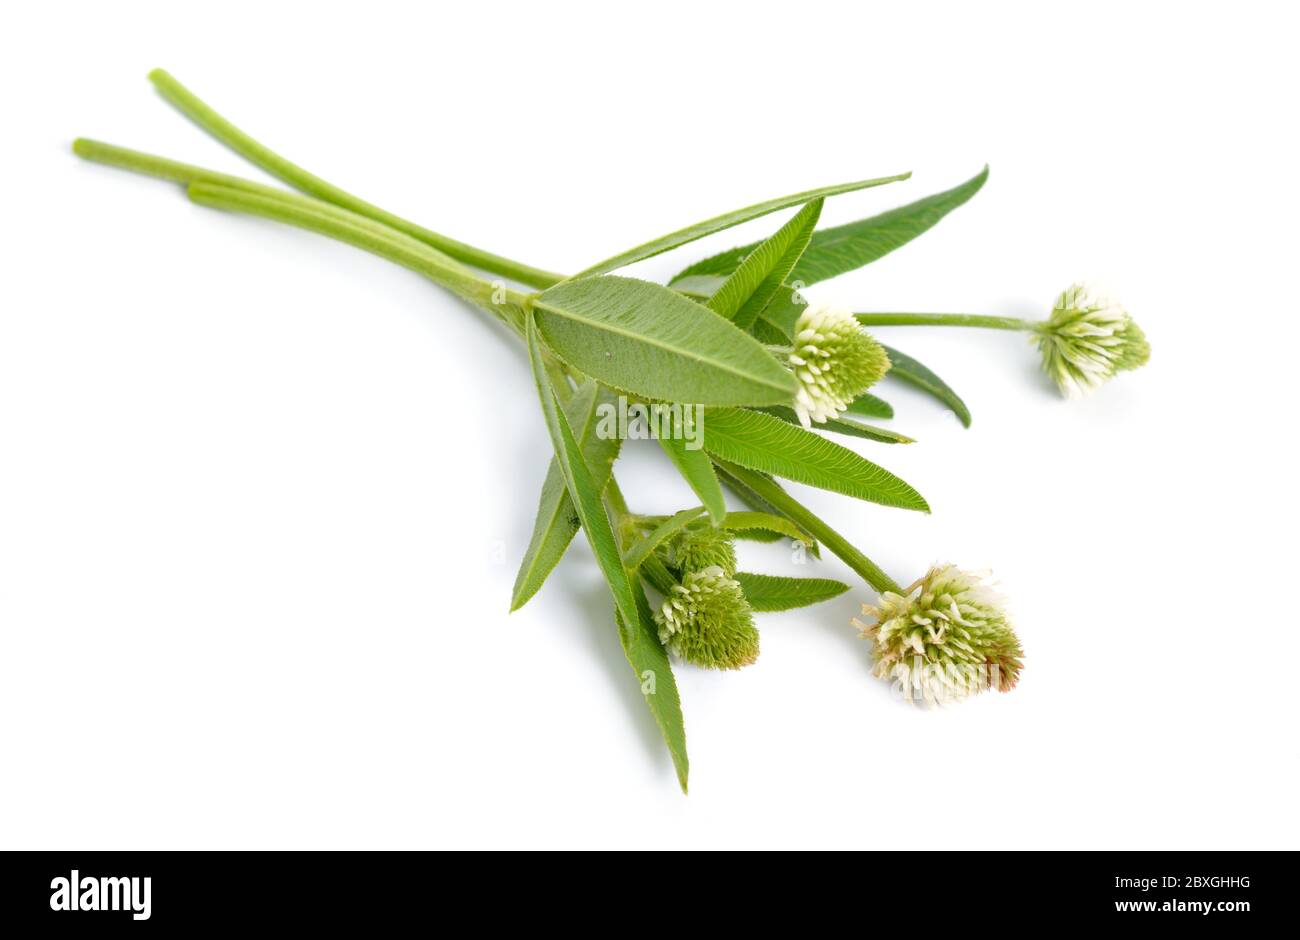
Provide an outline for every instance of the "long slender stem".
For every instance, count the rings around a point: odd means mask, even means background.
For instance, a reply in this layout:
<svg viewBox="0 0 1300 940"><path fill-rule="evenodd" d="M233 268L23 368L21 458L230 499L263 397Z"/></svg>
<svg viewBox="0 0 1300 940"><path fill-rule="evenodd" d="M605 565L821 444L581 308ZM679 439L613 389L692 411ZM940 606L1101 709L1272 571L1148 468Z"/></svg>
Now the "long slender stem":
<svg viewBox="0 0 1300 940"><path fill-rule="evenodd" d="M210 107L164 70L156 68L148 77L165 99L206 132L253 163L297 189L323 200L384 224L466 263L534 287L546 288L563 280L563 276L498 255L427 229L370 203L320 178L276 153L241 130Z"/></svg>
<svg viewBox="0 0 1300 940"><path fill-rule="evenodd" d="M74 153L87 160L188 186L197 183L208 184L255 194L263 198L297 206L311 205L314 211L331 214L353 226L367 229L386 239L395 239L433 259L441 266L475 276L471 269L450 256L386 225L333 204L305 197L246 179L152 154L86 138L77 138L72 145Z"/></svg>
<svg viewBox="0 0 1300 940"><path fill-rule="evenodd" d="M792 497L780 486L764 475L714 458L714 462L723 473L784 514L827 547L865 580L877 592L903 593L903 588L866 556L820 518Z"/></svg>
<svg viewBox="0 0 1300 940"><path fill-rule="evenodd" d="M216 208L247 212L307 229L367 250L432 279L495 316L523 337L522 312L529 298L515 290L484 282L469 268L435 248L379 222L330 203L292 193L232 175L87 138L77 138L72 145L75 154L90 161L182 184L192 200ZM542 352L555 389L565 402L572 393L569 378L581 382L582 375L559 361L547 350ZM232 198L231 192L246 193L246 198Z"/></svg>
<svg viewBox="0 0 1300 940"><path fill-rule="evenodd" d="M1038 327L1034 321L1015 318L961 313L915 313L893 312L855 313L856 319L865 326L916 325L926 325L987 328L1022 331L1035 331Z"/></svg>
<svg viewBox="0 0 1300 940"><path fill-rule="evenodd" d="M254 214L324 234L379 255L426 276L503 320L517 332L521 330L519 308L526 298L520 292L495 287L477 276L473 270L446 254L384 224L335 205L206 168L94 140L79 138L73 144L74 153L87 160L186 185L189 197L202 205Z"/></svg>
<svg viewBox="0 0 1300 940"><path fill-rule="evenodd" d="M78 138L73 142L72 151L83 159L133 172L187 185L194 182L205 182L256 192L283 194L283 191L253 181L190 164L88 138Z"/></svg>
<svg viewBox="0 0 1300 940"><path fill-rule="evenodd" d="M86 138L77 138L72 145L74 153L86 160L185 185L197 183L209 184L256 194L267 199L301 205L309 202L318 211L331 213L353 225L371 230L381 235L398 239L440 260L442 264L472 274L471 270L452 257L383 224L330 203L304 197L250 180L152 154Z"/></svg>
<svg viewBox="0 0 1300 940"><path fill-rule="evenodd" d="M424 245L398 233L387 233L371 224L360 224L349 219L338 209L304 197L287 194L271 197L264 194L213 183L195 182L188 186L187 193L194 202L210 207L248 213L316 232L366 250L422 274L466 300L493 313L516 330L520 329L517 303L493 303L494 287L464 267Z"/></svg>
<svg viewBox="0 0 1300 940"><path fill-rule="evenodd" d="M617 482L611 477L607 483L604 495L607 506L616 517L616 521L620 524L631 517L629 506Z"/></svg>

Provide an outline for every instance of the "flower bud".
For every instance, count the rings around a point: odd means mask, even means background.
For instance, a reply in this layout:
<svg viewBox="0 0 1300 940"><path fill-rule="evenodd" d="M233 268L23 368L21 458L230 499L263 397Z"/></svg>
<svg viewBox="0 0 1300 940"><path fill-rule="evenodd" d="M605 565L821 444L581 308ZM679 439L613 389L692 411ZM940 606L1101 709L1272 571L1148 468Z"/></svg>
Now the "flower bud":
<svg viewBox="0 0 1300 940"><path fill-rule="evenodd" d="M698 529L686 530L676 537L669 545L667 563L681 574L716 566L729 578L735 573L737 566L734 537L730 532L710 526L706 526Z"/></svg>
<svg viewBox="0 0 1300 940"><path fill-rule="evenodd" d="M669 651L687 662L706 668L737 669L755 662L759 652L759 635L753 623L752 612L739 584L725 575L720 567L714 566L701 570L688 572L682 583L674 586L653 618L659 629L659 638Z"/></svg>

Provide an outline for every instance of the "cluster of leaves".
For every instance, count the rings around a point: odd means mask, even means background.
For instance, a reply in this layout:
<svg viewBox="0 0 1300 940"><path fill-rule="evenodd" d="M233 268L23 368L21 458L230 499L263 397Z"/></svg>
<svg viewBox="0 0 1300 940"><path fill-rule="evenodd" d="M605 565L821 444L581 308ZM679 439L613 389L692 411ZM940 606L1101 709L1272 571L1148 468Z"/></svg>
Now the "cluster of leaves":
<svg viewBox="0 0 1300 940"><path fill-rule="evenodd" d="M649 604L638 578L662 590L662 578L646 571L678 532L702 525L713 525L743 537L796 540L817 552L817 538L797 521L741 484L733 488L752 511L727 512L720 480L738 483L727 470L777 477L892 507L929 511L924 498L902 479L833 440L799 425L790 406L795 381L764 344L788 345L804 303L796 289L870 263L919 235L973 195L985 182L987 170L956 188L867 219L834 228L815 229L826 196L893 180L873 180L763 203L698 224L620 254L536 295L526 315L529 355L556 454L544 485L534 532L515 583L512 610L522 606L538 589L582 527L609 584L628 660L638 676L655 675L654 692L646 696L685 784L687 771L684 729L676 686L655 635ZM616 391L647 400L707 405L702 450L687 450L678 439L662 438L659 442L702 504L646 526L633 525L617 530L602 507L620 443L594 433L597 404L612 401ZM610 274L619 267L787 206L802 199L800 211L766 240L727 251L691 265L665 286ZM783 611L829 599L849 589L839 581L737 572L736 577L753 611ZM817 429L891 444L911 439L857 419L893 416L889 403L865 393L844 417L819 425ZM897 350L889 350L893 375L932 393L969 425L970 415L960 398L928 368ZM571 394L552 383L542 352L549 351L583 380ZM621 496L608 501L617 520Z"/></svg>
<svg viewBox="0 0 1300 940"><path fill-rule="evenodd" d="M893 417L889 403L865 392L841 416L809 430L799 424L792 406L798 380L769 346L789 347L804 304L798 289L871 263L920 235L973 196L985 182L987 169L955 188L843 226L816 228L825 198L907 179L907 174L832 186L774 199L697 223L611 257L567 278L492 254L418 226L332 186L271 151L228 122L163 71L150 75L163 96L218 140L307 195L299 195L213 171L93 141L78 140L73 149L87 159L179 182L196 203L258 215L329 235L421 272L506 323L523 338L554 455L543 484L534 530L514 583L511 609L518 609L538 592L581 528L608 585L622 645L673 759L683 790L689 768L680 699L646 588L668 595L692 567L720 560L751 612L780 611L823 601L849 589L839 581L734 571L731 539L792 540L816 558L824 545L880 592L899 588L858 549L784 491L776 477L891 507L928 512L926 500L903 479L819 432L891 444L910 443L909 437L861 420ZM700 503L668 517L636 516L628 507L612 472L623 442L598 432L598 412L622 394L641 402L706 408L701 449L671 436L655 438ZM697 261L664 285L616 275L620 268L771 213L797 207L797 212L768 238ZM888 349L891 376L928 391L969 424L970 415L959 397L929 369L897 350ZM479 272L500 274L539 290L531 294L509 288L503 296ZM717 532L722 541L684 550L682 539ZM724 484L749 508L743 512L726 508Z"/></svg>

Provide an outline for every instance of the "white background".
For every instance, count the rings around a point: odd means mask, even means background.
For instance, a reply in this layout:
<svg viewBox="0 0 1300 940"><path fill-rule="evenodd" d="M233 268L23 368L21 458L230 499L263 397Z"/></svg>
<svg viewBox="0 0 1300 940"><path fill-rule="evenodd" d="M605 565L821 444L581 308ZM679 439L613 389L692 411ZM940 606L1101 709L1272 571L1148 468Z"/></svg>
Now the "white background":
<svg viewBox="0 0 1300 940"><path fill-rule="evenodd" d="M691 846L1296 848L1297 810L1294 366L1300 315L1289 280L1296 253L1295 12L1280 4L590 4L10 5L0 17L5 176L0 283L0 846L7 848ZM258 176L164 105L143 77L160 64L268 144L332 180L439 230L564 272L691 221L787 191L912 169L912 181L831 200L822 222L839 224L953 185L991 163L989 185L929 234L878 263L809 291L862 309L963 310L1038 317L1072 280L1100 278L1124 299L1153 342L1152 363L1079 403L1058 399L1021 335L881 329L963 392L976 417L969 431L927 397L886 383L912 447L859 446L926 493L936 512L925 517L795 488L904 583L938 559L996 571L1028 652L1020 688L930 713L893 701L848 621L872 594L863 586L823 606L761 619L762 659L737 675L679 669L692 762L691 795L684 798L617 642L601 580L582 539L531 605L506 615L516 564L527 542L549 448L521 351L505 332L411 273L313 235L191 206L175 187L75 161L67 147L78 133ZM619 474L636 508L664 512L694 502L653 445L629 446ZM661 279L692 259L772 230L781 215L641 265L634 273ZM779 546L744 547L746 568L802 575ZM816 572L854 580L833 557Z"/></svg>

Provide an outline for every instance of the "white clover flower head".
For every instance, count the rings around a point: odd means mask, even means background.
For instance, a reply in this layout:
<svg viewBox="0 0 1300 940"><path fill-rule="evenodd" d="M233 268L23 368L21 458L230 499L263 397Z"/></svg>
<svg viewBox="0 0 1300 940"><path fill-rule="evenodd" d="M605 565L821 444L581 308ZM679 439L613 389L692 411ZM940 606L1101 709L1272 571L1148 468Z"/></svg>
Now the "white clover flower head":
<svg viewBox="0 0 1300 940"><path fill-rule="evenodd" d="M1044 371L1052 378L1066 397L1073 398L1094 390L1119 371L1135 369L1149 361L1150 347L1142 331L1119 303L1094 286L1075 283L1059 295L1048 319L1040 327L1034 339L1038 346Z"/></svg>
<svg viewBox="0 0 1300 940"><path fill-rule="evenodd" d="M950 703L991 687L1006 692L1016 685L1022 665L1023 651L1003 609L1003 600L987 583L984 575L965 572L951 565L935 565L902 595L888 591L880 595L876 606L863 605L863 614L875 622L852 621L863 637L873 640L877 659L874 675L898 682L906 699L931 705Z"/></svg>
<svg viewBox="0 0 1300 940"><path fill-rule="evenodd" d="M738 582L728 577L720 567L712 566L701 570L688 572L681 583L674 586L654 616L660 640L673 654L690 663L707 668L737 669L755 662L759 652L759 636L753 622L752 611Z"/></svg>
<svg viewBox="0 0 1300 940"><path fill-rule="evenodd" d="M789 364L799 382L794 408L804 428L837 417L851 402L882 377L889 368L889 357L847 309L829 305L813 305L802 313L795 325L793 345L788 357Z"/></svg>

